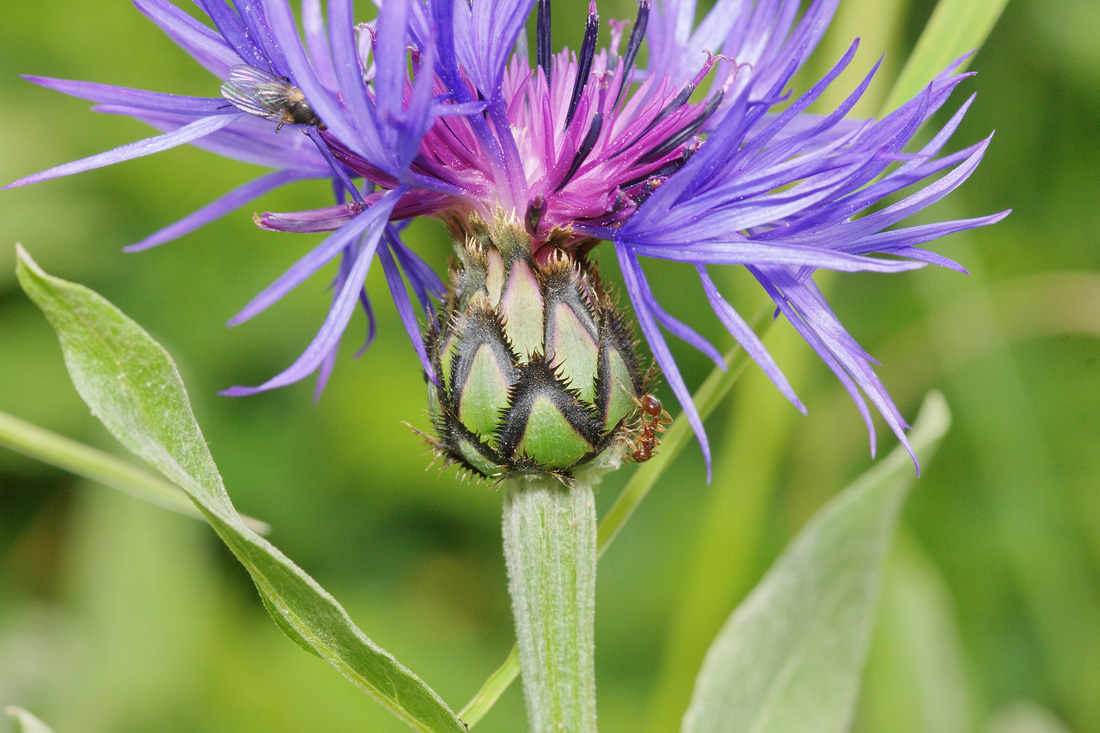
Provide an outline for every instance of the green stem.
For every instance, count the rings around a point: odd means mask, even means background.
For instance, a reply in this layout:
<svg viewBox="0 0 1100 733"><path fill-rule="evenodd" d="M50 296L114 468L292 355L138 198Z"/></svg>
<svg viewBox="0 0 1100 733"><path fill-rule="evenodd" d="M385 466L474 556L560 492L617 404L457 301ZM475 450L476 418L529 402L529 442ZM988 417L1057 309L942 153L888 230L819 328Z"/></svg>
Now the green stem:
<svg viewBox="0 0 1100 733"><path fill-rule="evenodd" d="M151 472L104 452L50 431L0 411L0 445L12 449L25 455L118 490L167 509L201 519L202 515L182 489ZM264 522L245 516L242 520L252 529L261 534L270 534L271 527Z"/></svg>
<svg viewBox="0 0 1100 733"><path fill-rule="evenodd" d="M596 550L596 514L593 486L582 479L569 488L552 478L521 478L506 482L504 489L503 537L510 592L512 598L522 677L531 730L536 733L564 731L587 733L596 731L594 637Z"/></svg>

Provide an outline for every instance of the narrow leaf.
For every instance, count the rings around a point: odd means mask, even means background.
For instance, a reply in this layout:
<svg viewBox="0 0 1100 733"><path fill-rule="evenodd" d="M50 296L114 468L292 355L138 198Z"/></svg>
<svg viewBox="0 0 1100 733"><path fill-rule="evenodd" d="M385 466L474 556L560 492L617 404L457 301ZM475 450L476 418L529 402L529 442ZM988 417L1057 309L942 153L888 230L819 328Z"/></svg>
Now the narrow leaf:
<svg viewBox="0 0 1100 733"><path fill-rule="evenodd" d="M201 519L202 515L183 491L154 473L130 464L102 451L60 435L0 411L0 444L30 457L71 472L169 510ZM243 516L246 525L261 534L269 534L270 526L259 520Z"/></svg>
<svg viewBox="0 0 1100 733"><path fill-rule="evenodd" d="M849 729L871 630L884 558L903 500L915 478L907 452L899 447L833 500L808 523L745 601L734 611L706 655L682 728L688 733L728 731L827 733ZM927 398L911 435L912 445L926 459L951 422L943 396L933 392Z"/></svg>
<svg viewBox="0 0 1100 733"><path fill-rule="evenodd" d="M887 112L896 108L916 95L932 79L954 60L969 52L980 48L1000 16L1008 0L940 0L892 90L884 107Z"/></svg>
<svg viewBox="0 0 1100 733"><path fill-rule="evenodd" d="M489 676L478 692L457 715L471 727L481 720L520 673L520 667L518 646L514 645L511 651L503 664Z"/></svg>
<svg viewBox="0 0 1100 733"><path fill-rule="evenodd" d="M168 354L144 331L103 298L87 288L48 276L18 247L17 276L26 293L40 306L58 334L68 369L79 393L106 427L127 448L151 464L186 493L249 572L277 624L293 640L332 664L345 676L413 728L424 731L465 731L465 727L434 691L361 632L334 598L261 536L249 529L232 505L192 413L182 381Z"/></svg>

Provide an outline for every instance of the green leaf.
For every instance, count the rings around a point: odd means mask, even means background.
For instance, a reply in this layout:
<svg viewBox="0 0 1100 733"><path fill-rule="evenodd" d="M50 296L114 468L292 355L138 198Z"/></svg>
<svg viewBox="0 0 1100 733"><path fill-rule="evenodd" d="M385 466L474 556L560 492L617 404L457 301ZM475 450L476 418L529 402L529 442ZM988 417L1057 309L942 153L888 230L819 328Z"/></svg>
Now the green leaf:
<svg viewBox="0 0 1100 733"><path fill-rule="evenodd" d="M980 48L1007 4L1007 0L940 0L892 90L884 107L885 112L891 111L913 97L950 63L970 51Z"/></svg>
<svg viewBox="0 0 1100 733"><path fill-rule="evenodd" d="M887 561L878 616L860 698L858 716L863 730L896 733L961 733L977 730L973 716L978 707L971 698L966 673L966 659L949 586L932 560L910 532L900 531Z"/></svg>
<svg viewBox="0 0 1100 733"><path fill-rule="evenodd" d="M22 708L14 706L5 707L5 714L15 719L17 723L19 733L52 733L52 729L31 713Z"/></svg>
<svg viewBox="0 0 1100 733"><path fill-rule="evenodd" d="M744 602L732 614L708 652L682 727L688 733L723 731L825 732L849 730L872 625L884 559L901 505L915 477L908 454L900 447L830 502L804 528ZM927 458L951 422L942 395L930 393L910 437L915 449Z"/></svg>
<svg viewBox="0 0 1100 733"><path fill-rule="evenodd" d="M130 464L104 452L57 434L8 414L0 411L0 444L30 457L71 472L169 510L201 519L202 515L183 491L152 472ZM270 525L243 515L244 523L261 534L269 534Z"/></svg>
<svg viewBox="0 0 1100 733"><path fill-rule="evenodd" d="M22 248L18 248L17 276L24 290L41 308L58 334L68 369L78 392L105 426L127 448L152 465L187 493L208 522L250 573L268 609L281 629L297 643L329 662L357 686L415 729L426 731L465 731L465 727L433 690L362 633L335 599L261 536L247 527L232 505L192 413L180 376L168 354L143 330L102 297L87 288L49 276L36 265Z"/></svg>

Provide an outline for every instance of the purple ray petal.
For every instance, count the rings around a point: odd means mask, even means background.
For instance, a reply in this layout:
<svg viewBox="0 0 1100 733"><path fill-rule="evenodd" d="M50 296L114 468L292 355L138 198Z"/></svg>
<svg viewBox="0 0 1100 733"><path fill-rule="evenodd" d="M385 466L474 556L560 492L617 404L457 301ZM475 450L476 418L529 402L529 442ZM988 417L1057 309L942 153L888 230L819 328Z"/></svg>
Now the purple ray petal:
<svg viewBox="0 0 1100 733"><path fill-rule="evenodd" d="M924 264L898 260L883 260L810 247L769 242L765 243L745 242L704 242L651 245L629 241L630 249L638 255L694 264L722 264L808 266L848 272L897 272L921 268Z"/></svg>
<svg viewBox="0 0 1100 733"><path fill-rule="evenodd" d="M854 241L846 247L846 251L858 254L877 252L883 252L901 256L900 250L954 233L997 223L1008 215L1010 210L987 216L969 219L948 221L880 232Z"/></svg>
<svg viewBox="0 0 1100 733"><path fill-rule="evenodd" d="M356 43L352 4L350 0L329 0L328 6L329 24L329 47L335 62L332 66L344 102L348 108L350 122L361 135L371 135L378 127L378 120L364 84ZM404 46L402 33L401 43L402 59L401 69L404 69ZM398 97L397 104L400 105L401 87L396 90ZM377 94L378 84L376 76L375 88ZM396 7L404 3L394 3Z"/></svg>
<svg viewBox="0 0 1100 733"><path fill-rule="evenodd" d="M473 0L470 6L467 31L460 39L460 57L475 83L485 97L490 99L496 96L508 57L534 5L534 0Z"/></svg>
<svg viewBox="0 0 1100 733"><path fill-rule="evenodd" d="M905 433L908 425L901 416L889 395L858 347L855 351L851 346L854 342L833 315L818 305L810 291L787 274L774 270L759 270L757 275L770 281L765 287L774 294L779 292L776 288L781 287L782 296L775 301L792 323L842 381L863 413L870 434L872 455L875 449L873 424L856 390L861 390L871 401L911 456L919 474L919 464ZM844 338L838 338L836 334L843 334Z"/></svg>
<svg viewBox="0 0 1100 733"><path fill-rule="evenodd" d="M262 229L281 232L302 233L333 232L340 229L358 215L357 207L343 203L319 209L291 212L264 212L256 218L255 223Z"/></svg>
<svg viewBox="0 0 1100 733"><path fill-rule="evenodd" d="M337 84L335 72L333 68L327 33L325 29L320 0L303 0L302 7L302 27L309 55L313 61L315 70L321 83L332 88L336 88Z"/></svg>
<svg viewBox="0 0 1100 733"><path fill-rule="evenodd" d="M268 192L288 183L312 177L311 175L290 171L277 171L257 178L233 190L182 219L134 244L125 247L123 251L132 252L142 251L183 236L242 206Z"/></svg>
<svg viewBox="0 0 1100 733"><path fill-rule="evenodd" d="M789 242L810 242L821 245L827 245L826 236L843 226L846 237L855 237L883 229L940 200L966 180L980 160L988 144L988 139L966 149L939 159L914 165L912 161L889 173L877 182L830 202L812 207L803 212L799 221L793 222L774 234ZM884 197L912 186L952 166L953 170L900 201L876 212L853 220L854 215L877 203ZM771 238L775 235L767 234L760 238ZM854 185L861 185L860 181L853 180Z"/></svg>
<svg viewBox="0 0 1100 733"><path fill-rule="evenodd" d="M375 51L375 59L376 73L374 83L374 91L380 108L386 110L391 114L399 113L403 107L404 88L407 75L407 41L409 14L409 3L385 3L380 10L377 25L378 30Z"/></svg>
<svg viewBox="0 0 1100 733"><path fill-rule="evenodd" d="M962 184L973 172L980 161L988 145L988 139L954 156L948 156L928 166L915 169L913 174L923 178L926 170L930 175L950 165L959 157L970 153L966 159L947 174L908 197L880 211L861 218L856 224L859 229L865 231L881 230L938 201ZM881 195L893 192L888 190Z"/></svg>
<svg viewBox="0 0 1100 733"><path fill-rule="evenodd" d="M377 320L371 303L365 291L360 295L360 304L364 312L368 325L363 345L354 353L356 358L362 357L366 351L374 341L377 333Z"/></svg>
<svg viewBox="0 0 1100 733"><path fill-rule="evenodd" d="M427 375L431 382L438 385L438 381L425 348L420 326L418 322L402 278L401 273L390 251L390 247L384 246L379 249L379 257L390 291L391 296L405 329Z"/></svg>
<svg viewBox="0 0 1100 733"><path fill-rule="evenodd" d="M378 167L389 172L388 159L381 141L374 137L366 138L358 134L345 115L344 107L337 97L321 84L302 45L295 22L288 4L283 0L265 0L264 4L272 33L284 52L292 77L315 111L325 123L330 131L354 152ZM364 129L368 134L372 130Z"/></svg>
<svg viewBox="0 0 1100 733"><path fill-rule="evenodd" d="M653 298L639 264L627 245L617 241L614 246L624 278L624 283L643 334L667 382L685 413L699 442L707 468L709 483L711 475L711 453L702 420L672 356L650 309Z"/></svg>
<svg viewBox="0 0 1100 733"><path fill-rule="evenodd" d="M339 343L333 345L318 367L317 372L316 384L314 389L313 398L314 405L319 402L330 377L334 369L336 360L339 352Z"/></svg>
<svg viewBox="0 0 1100 733"><path fill-rule="evenodd" d="M313 400L315 404L319 401L335 366L339 351L339 342L337 341L329 348L317 370L316 382L313 395ZM331 287L333 292L331 308L336 306L336 301L346 282L354 259L354 248L350 246L342 251L338 270ZM364 291L360 291L360 299L364 296Z"/></svg>
<svg viewBox="0 0 1100 733"><path fill-rule="evenodd" d="M350 274L357 250L364 245L361 237L359 242L355 245L346 247L341 254L338 270L332 284L333 296L333 307ZM338 342L333 345L317 370L317 380L314 392L314 402L318 402L332 372L339 350ZM368 325L366 338L364 344L355 354L356 359L362 355L373 341L376 331L376 320L365 287L359 291L359 302L366 316Z"/></svg>
<svg viewBox="0 0 1100 733"><path fill-rule="evenodd" d="M387 230L387 239L416 294L426 315L430 316L432 312L432 297L443 299L446 289L442 280L429 265L406 245L403 241L397 226L390 224Z"/></svg>
<svg viewBox="0 0 1100 733"><path fill-rule="evenodd" d="M325 177L330 169L305 136L288 129L285 133L273 134L273 122L250 115L238 113L229 125L192 142L194 146L222 156L270 168L310 171L317 177ZM165 132L177 130L190 121L188 118L168 113L152 112L133 108L104 105L93 108L98 112L131 116Z"/></svg>
<svg viewBox="0 0 1100 733"><path fill-rule="evenodd" d="M321 156L328 164L331 171L335 174L336 178L342 185L344 190L359 204L365 204L364 199L358 188L351 179L351 171L344 165L336 160L331 150L324 140L320 132L312 126L305 127L305 133L314 144Z"/></svg>
<svg viewBox="0 0 1100 733"><path fill-rule="evenodd" d="M836 342L858 359L877 365L878 361L865 351L842 325L823 294L811 278L798 279L791 269L769 268L768 271L771 278L783 288L785 292L798 287L798 293L802 302L801 311L804 315L809 312L815 315L814 321Z"/></svg>
<svg viewBox="0 0 1100 733"><path fill-rule="evenodd" d="M358 294L362 289L372 260L380 242L384 227L379 225L385 218L397 199L397 195L391 195L380 201L361 217L366 223L355 222L347 228L355 230L354 236L365 235L345 282L334 301L333 305L320 330L301 356L290 367L258 387L233 387L220 393L227 396L245 396L287 385L300 380L317 370L342 334L359 299Z"/></svg>
<svg viewBox="0 0 1100 733"><path fill-rule="evenodd" d="M27 75L22 76L26 80L44 87L75 97L99 103L114 104L146 110L172 113L197 117L224 114L237 114L236 110L221 97L213 98L204 98L161 93L102 84Z"/></svg>
<svg viewBox="0 0 1100 733"><path fill-rule="evenodd" d="M219 79L224 79L230 66L241 63L242 59L231 49L222 37L175 6L165 0L134 0L135 7L155 23L176 43L188 53L201 65Z"/></svg>
<svg viewBox="0 0 1100 733"><path fill-rule="evenodd" d="M782 313L796 330L818 355L834 374L848 393L861 416L868 431L871 455L874 455L876 449L875 430L873 421L865 400L858 387L831 352L821 341L815 331L807 325L791 306L785 295L769 278L768 274L764 269L748 268L776 304L778 311Z"/></svg>
<svg viewBox="0 0 1100 733"><path fill-rule="evenodd" d="M270 62L262 51L248 36L240 18L224 0L195 0L212 21L220 34L244 62L257 68L269 71Z"/></svg>
<svg viewBox="0 0 1100 733"><path fill-rule="evenodd" d="M397 148L399 165L405 170L418 155L421 142L434 123L436 109L441 105L435 104L435 70L436 56L435 47L432 43L421 54L405 110L401 113L402 124L398 126L398 139Z"/></svg>
<svg viewBox="0 0 1100 733"><path fill-rule="evenodd" d="M889 249L890 253L900 257L904 257L925 262L929 264L939 266L959 272L966 275L970 274L968 270L960 264L949 258L927 250L915 247L899 247Z"/></svg>
<svg viewBox="0 0 1100 733"><path fill-rule="evenodd" d="M218 115L198 119L172 132L127 144L83 159L60 165L18 180L4 187L8 189L106 166L163 151L192 141L214 132L233 121L233 116Z"/></svg>
<svg viewBox="0 0 1100 733"><path fill-rule="evenodd" d="M805 414L806 410L786 378L758 336L720 293L703 266L697 268L704 287L704 291L716 314L737 342L760 367L779 390L800 411Z"/></svg>
<svg viewBox="0 0 1100 733"><path fill-rule="evenodd" d="M791 107L775 117L770 125L750 137L753 142L752 150L745 150L744 156L751 154L753 150L760 151L753 161L753 165L763 167L783 160L793 155L807 156L808 148L820 146L820 141L827 136L831 128L841 124L848 113L862 97L882 63L881 57L851 94L831 113L817 119L815 125L808 125L801 130L792 129L804 124L804 109L817 98L816 90L824 91L826 86L835 78L832 72ZM847 135L829 136L837 142L846 141L856 136L864 128L862 124L855 127L847 126ZM856 47L854 43L847 53L835 67L833 72L845 68ZM765 140L771 142L765 150L762 144ZM827 143L825 149L832 149ZM791 114L792 109L798 113Z"/></svg>
<svg viewBox="0 0 1100 733"><path fill-rule="evenodd" d="M281 74L285 74L288 66L279 44L272 35L266 16L262 0L234 0L247 35L254 45L260 49L261 54L274 70L278 70Z"/></svg>
<svg viewBox="0 0 1100 733"><path fill-rule="evenodd" d="M342 228L334 233L297 262L271 285L258 295L235 316L229 322L230 327L248 320L272 305L330 261L359 236L369 230L373 232L375 227L385 221L399 197L398 192L391 192L385 196Z"/></svg>
<svg viewBox="0 0 1100 733"><path fill-rule="evenodd" d="M665 311L655 299L650 299L649 305L655 316L664 328L695 348L708 357L720 369L724 371L727 367L723 355L711 343L695 331Z"/></svg>
<svg viewBox="0 0 1100 733"><path fill-rule="evenodd" d="M854 56L858 46L858 40L851 44L838 62L818 81L788 107L775 117L771 124L752 137L750 142L735 151L730 151L737 157L743 158L755 157L785 128L826 92L835 79L847 68ZM841 115L853 106L866 88L879 65L880 60L864 78L853 94L849 95L840 105ZM778 159L794 152L793 142L799 139L785 141L786 152L782 149L770 151L758 160L766 164L768 160ZM825 118L824 124L828 124L836 120L836 112Z"/></svg>

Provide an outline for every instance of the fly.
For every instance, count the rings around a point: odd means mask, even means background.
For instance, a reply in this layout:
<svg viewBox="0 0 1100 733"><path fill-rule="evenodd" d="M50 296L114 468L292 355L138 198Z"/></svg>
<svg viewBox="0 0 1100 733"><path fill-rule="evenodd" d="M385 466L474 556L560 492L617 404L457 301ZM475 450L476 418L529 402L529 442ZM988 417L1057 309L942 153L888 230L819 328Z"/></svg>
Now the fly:
<svg viewBox="0 0 1100 733"><path fill-rule="evenodd" d="M292 84L289 79L249 65L241 64L230 67L227 81L221 85L222 96L240 111L277 122L276 133L284 124L297 124L325 128L321 120L312 109L301 90Z"/></svg>

